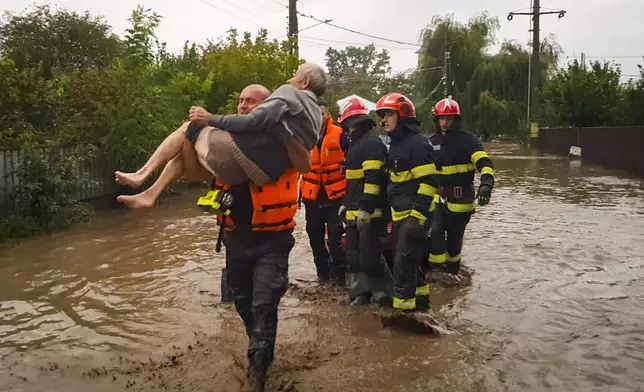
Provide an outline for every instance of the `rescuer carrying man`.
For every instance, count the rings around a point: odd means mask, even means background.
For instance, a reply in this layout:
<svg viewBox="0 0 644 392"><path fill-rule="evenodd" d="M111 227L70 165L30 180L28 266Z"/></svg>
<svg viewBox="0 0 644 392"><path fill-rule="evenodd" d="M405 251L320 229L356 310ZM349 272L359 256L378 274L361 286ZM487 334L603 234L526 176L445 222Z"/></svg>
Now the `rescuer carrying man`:
<svg viewBox="0 0 644 392"><path fill-rule="evenodd" d="M222 237L226 248L226 278L233 295L235 308L243 322L249 340L248 351L248 379L253 392L263 392L266 376L274 358L278 319L278 307L282 297L288 289L288 259L295 242L293 234L299 193L298 185L300 173L293 168L289 168L275 180L258 187L253 181L231 186L214 179L213 188L206 196L199 199L197 205L218 215L218 221L225 233L223 238L220 231L217 247L219 251ZM295 78L302 77L316 94L316 101L327 88L327 75L323 70L316 68L306 74L296 74ZM288 155L286 146L282 143L278 147L283 157ZM258 141L248 138L241 141L257 146ZM321 123L322 117L320 111L316 113ZM267 162L271 163L270 157L265 157Z"/></svg>
<svg viewBox="0 0 644 392"><path fill-rule="evenodd" d="M338 214L341 203L346 190L346 182L342 167L345 156L345 149L348 143L341 127L334 125L325 103L320 102L320 107L323 117L322 127L319 139L311 154L311 171L302 175L300 187L301 198L306 208L306 229L313 254L319 283L325 283L330 280L337 284L345 285L346 263L346 257L342 244L343 226ZM328 233L328 251L325 242L325 226Z"/></svg>
<svg viewBox="0 0 644 392"><path fill-rule="evenodd" d="M393 308L409 311L425 311L429 309L429 299L430 289L425 278L425 246L430 223L430 211L433 199L437 191L436 169L433 159L433 152L427 138L420 134L419 125L413 103L404 95L397 93L389 93L378 100L376 112L383 119L384 127L391 139L390 147L385 167L390 172L387 188L387 199L391 207L393 224L394 284Z"/></svg>
<svg viewBox="0 0 644 392"><path fill-rule="evenodd" d="M439 199L436 205L435 220L431 233L429 262L433 270L446 271L452 274L458 274L460 268L463 239L466 226L475 210L475 199L478 199L478 205L483 206L489 203L494 183L494 172L492 162L475 136L471 133L461 130L459 104L451 98L444 98L436 104L433 111L436 133L429 138L435 153L439 184ZM476 169L481 173L480 184L475 195L473 183Z"/></svg>
<svg viewBox="0 0 644 392"><path fill-rule="evenodd" d="M367 109L359 99L353 98L344 103L340 109L339 123L349 133L350 143L346 156L346 173L347 193L343 200L346 220L346 251L349 268L349 297L351 306L367 305L373 302L383 306L391 306L393 293L393 278L383 255L386 239L389 214L385 196L387 177L384 167L387 154L387 149L383 141L372 132L376 124L368 115Z"/></svg>

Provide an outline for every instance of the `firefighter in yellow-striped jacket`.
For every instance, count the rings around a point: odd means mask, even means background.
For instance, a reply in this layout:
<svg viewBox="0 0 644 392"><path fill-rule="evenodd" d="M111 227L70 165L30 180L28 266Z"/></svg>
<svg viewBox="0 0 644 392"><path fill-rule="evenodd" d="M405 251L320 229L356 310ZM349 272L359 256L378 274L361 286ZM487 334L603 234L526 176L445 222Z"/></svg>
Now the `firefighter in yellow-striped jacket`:
<svg viewBox="0 0 644 392"><path fill-rule="evenodd" d="M384 126L391 140L389 152L385 166L389 173L389 181L387 187L387 199L391 207L392 219L392 237L394 261L394 288L393 307L405 311L425 311L429 309L429 295L430 289L425 279L425 271L427 264L425 257L425 248L430 222L430 213L432 202L437 191L436 168L433 161L433 152L426 136L421 136L413 102L403 95L398 93L390 93L382 97L377 103L376 112L383 119Z"/></svg>
<svg viewBox="0 0 644 392"><path fill-rule="evenodd" d="M346 252L349 269L349 295L351 307L373 303L387 307L391 306L393 280L390 270L383 255L386 239L389 214L386 202L385 191L387 176L383 168L387 154L386 144L374 133L375 123L368 115L367 109L358 98L351 98L342 105L339 122L350 136L350 144L346 154L346 194L343 200L343 205L346 209Z"/></svg>
<svg viewBox="0 0 644 392"><path fill-rule="evenodd" d="M445 98L437 103L434 108L434 119L437 132L429 138L433 147L438 173L439 188L431 235L429 261L433 270L446 271L453 274L458 274L460 267L462 246L465 229L476 207L475 200L481 207L489 203L494 183L494 169L490 159L475 136L471 133L461 130L460 123L460 109L458 103L450 98ZM481 173L480 184L476 193L473 184L476 170Z"/></svg>

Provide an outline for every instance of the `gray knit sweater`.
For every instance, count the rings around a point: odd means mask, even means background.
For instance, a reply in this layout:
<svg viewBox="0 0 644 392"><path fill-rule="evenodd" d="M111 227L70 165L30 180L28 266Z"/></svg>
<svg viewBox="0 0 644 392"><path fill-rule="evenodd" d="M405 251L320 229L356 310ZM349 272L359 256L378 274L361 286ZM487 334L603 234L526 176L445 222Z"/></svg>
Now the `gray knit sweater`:
<svg viewBox="0 0 644 392"><path fill-rule="evenodd" d="M317 143L322 124L322 115L315 94L307 90L300 90L287 83L277 89L248 115L214 115L208 120L208 125L233 133L250 133L267 132L273 135L283 143L291 137L311 151Z"/></svg>

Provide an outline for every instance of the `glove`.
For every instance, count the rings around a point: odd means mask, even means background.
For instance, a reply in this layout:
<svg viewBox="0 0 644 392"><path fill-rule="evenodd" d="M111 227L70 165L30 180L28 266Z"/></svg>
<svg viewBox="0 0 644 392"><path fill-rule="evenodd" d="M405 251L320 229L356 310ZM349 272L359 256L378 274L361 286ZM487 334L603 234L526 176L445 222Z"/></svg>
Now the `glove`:
<svg viewBox="0 0 644 392"><path fill-rule="evenodd" d="M358 231L360 231L365 228L370 224L371 220L371 214L363 210L359 210L357 213L356 218L357 225L358 227Z"/></svg>
<svg viewBox="0 0 644 392"><path fill-rule="evenodd" d="M338 210L338 217L342 217L346 210L346 207L343 205L341 205Z"/></svg>
<svg viewBox="0 0 644 392"><path fill-rule="evenodd" d="M479 186L477 197L478 199L478 203L480 206L484 206L488 204L489 204L491 198L492 188L490 185L484 184Z"/></svg>

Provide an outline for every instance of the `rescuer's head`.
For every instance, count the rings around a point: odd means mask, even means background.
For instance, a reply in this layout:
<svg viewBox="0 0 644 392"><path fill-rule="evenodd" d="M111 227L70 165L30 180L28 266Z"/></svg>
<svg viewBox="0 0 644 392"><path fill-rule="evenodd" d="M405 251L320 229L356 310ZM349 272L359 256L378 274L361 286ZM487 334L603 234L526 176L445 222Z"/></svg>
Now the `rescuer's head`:
<svg viewBox="0 0 644 392"><path fill-rule="evenodd" d="M264 100L270 96L270 91L265 87L261 85L257 84L253 84L244 88L241 93L238 100L238 104L237 108L238 114L249 114L253 109L261 104Z"/></svg>
<svg viewBox="0 0 644 392"><path fill-rule="evenodd" d="M411 100L402 94L398 93L389 93L379 99L376 106L376 112L383 120L382 124L387 132L393 132L401 119L415 118L416 114L414 105Z"/></svg>
<svg viewBox="0 0 644 392"><path fill-rule="evenodd" d="M460 108L458 103L450 97L443 99L436 103L435 107L433 109L434 121L438 129L442 132L446 132L454 129L458 129L460 125Z"/></svg>
<svg viewBox="0 0 644 392"><path fill-rule="evenodd" d="M350 134L354 133L357 130L365 128L370 129L376 125L374 121L369 117L367 107L357 98L351 98L344 103L340 108L340 115L338 119L338 122L343 128L348 129Z"/></svg>

